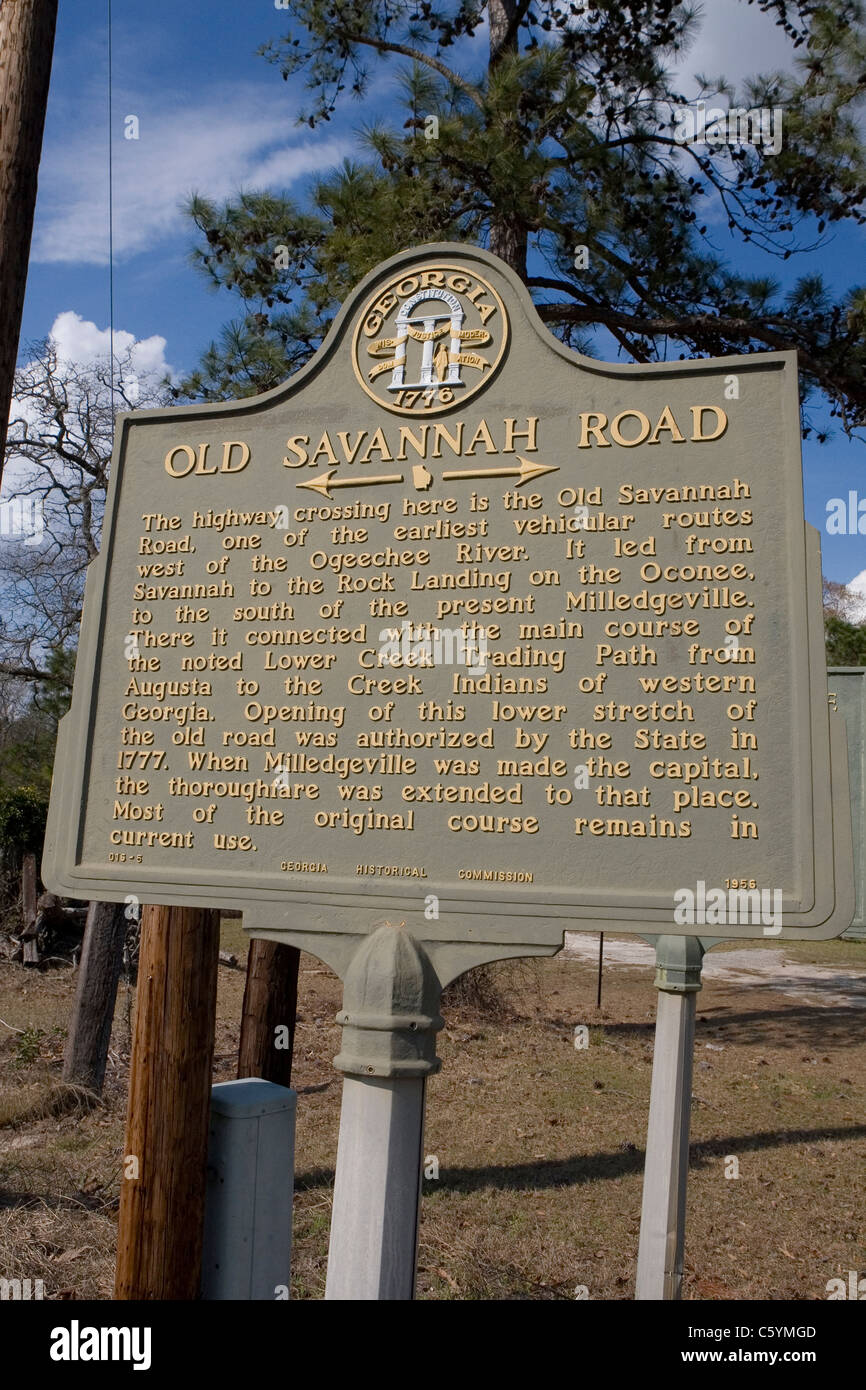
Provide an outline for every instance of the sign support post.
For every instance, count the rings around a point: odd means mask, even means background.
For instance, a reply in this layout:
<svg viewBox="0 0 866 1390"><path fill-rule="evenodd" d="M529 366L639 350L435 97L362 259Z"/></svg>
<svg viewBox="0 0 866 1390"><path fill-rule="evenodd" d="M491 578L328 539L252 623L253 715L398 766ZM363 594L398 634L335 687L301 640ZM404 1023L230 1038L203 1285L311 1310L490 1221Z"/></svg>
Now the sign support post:
<svg viewBox="0 0 866 1390"><path fill-rule="evenodd" d="M681 1292L688 1165L696 994L701 988L701 968L705 945L696 937L662 936L656 940L656 984L658 1000L637 1271L636 1300L679 1300Z"/></svg>
<svg viewBox="0 0 866 1390"><path fill-rule="evenodd" d="M344 1029L342 1049L334 1064L345 1074L330 1238L326 1300L412 1300L414 1292L421 1187L426 1076L440 1068L435 1053L435 1033L444 1023L438 1012L440 986L425 951L404 928L383 925L358 948L346 976L343 1010L337 1017Z"/></svg>

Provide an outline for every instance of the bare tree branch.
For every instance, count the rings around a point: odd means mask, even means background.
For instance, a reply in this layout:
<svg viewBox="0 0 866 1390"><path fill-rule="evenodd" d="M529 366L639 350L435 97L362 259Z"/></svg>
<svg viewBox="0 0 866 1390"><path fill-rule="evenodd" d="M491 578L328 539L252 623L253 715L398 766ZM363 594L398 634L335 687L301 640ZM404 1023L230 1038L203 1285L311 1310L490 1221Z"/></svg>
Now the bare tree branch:
<svg viewBox="0 0 866 1390"><path fill-rule="evenodd" d="M475 87L450 69L437 58L422 51L404 44L372 36L349 32L336 27L333 31L335 36L347 42L370 46L378 51L400 54L429 67L436 71L455 87L463 91L473 102L480 111L486 110L483 99Z"/></svg>

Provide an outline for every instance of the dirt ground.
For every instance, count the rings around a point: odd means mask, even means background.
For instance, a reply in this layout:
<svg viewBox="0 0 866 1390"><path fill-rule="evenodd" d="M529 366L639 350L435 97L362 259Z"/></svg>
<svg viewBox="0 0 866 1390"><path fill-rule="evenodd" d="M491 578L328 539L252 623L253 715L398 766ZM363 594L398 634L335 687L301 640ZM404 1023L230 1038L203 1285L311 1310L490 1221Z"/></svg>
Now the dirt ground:
<svg viewBox="0 0 866 1390"><path fill-rule="evenodd" d="M421 1299L552 1300L633 1298L655 1013L651 960L634 939L606 938L602 1009L595 1009L597 936L572 939L568 957L496 967L500 1013L447 1005L439 1049L443 1070L429 1082L418 1292ZM684 1298L695 1300L825 1300L828 1280L866 1271L864 1213L866 1050L866 943L834 942L716 949L698 998ZM46 1298L110 1298L131 1027L131 992L121 985L103 1106L45 1114L60 1067L75 978L67 968L41 974L5 962L0 965L0 1278L43 1278ZM322 1298L341 1092L331 1061L339 1048L340 983L313 958L302 957L294 1084L299 1089L292 1296ZM244 975L221 967L214 1080L234 1075ZM243 958L245 943L239 921L227 921L223 945ZM575 1048L577 1026L588 1027L588 1048Z"/></svg>

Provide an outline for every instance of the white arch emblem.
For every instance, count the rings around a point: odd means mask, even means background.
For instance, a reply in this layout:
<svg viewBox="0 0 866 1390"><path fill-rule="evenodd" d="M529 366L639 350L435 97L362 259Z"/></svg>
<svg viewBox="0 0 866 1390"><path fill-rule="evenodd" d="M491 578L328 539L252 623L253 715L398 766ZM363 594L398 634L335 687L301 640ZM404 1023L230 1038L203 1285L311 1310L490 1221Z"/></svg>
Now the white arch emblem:
<svg viewBox="0 0 866 1390"><path fill-rule="evenodd" d="M402 304L396 319L395 363L388 391L398 391L407 387L428 388L442 385L463 386L458 358L461 350L461 329L465 315L458 299L447 290L432 288L418 292ZM434 375L434 338L437 322L450 319L450 345L447 377L441 382ZM411 326L420 325L419 332L410 336L422 338L423 347L419 382L405 383L406 348ZM449 307L449 313L423 313L415 318L411 317L412 311L417 304L432 299L442 301Z"/></svg>

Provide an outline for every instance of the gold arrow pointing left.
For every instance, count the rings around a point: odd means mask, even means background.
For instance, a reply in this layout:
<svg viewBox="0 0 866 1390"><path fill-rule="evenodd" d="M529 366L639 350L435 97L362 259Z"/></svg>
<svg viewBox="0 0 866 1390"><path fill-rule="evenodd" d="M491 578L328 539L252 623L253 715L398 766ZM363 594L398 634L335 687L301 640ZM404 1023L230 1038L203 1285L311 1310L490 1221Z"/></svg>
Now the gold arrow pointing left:
<svg viewBox="0 0 866 1390"><path fill-rule="evenodd" d="M403 475L362 476L343 479L334 479L335 470L327 470L315 479L308 482L298 483L298 487L314 490L329 500L331 489L350 486L364 486L399 483L404 481Z"/></svg>

